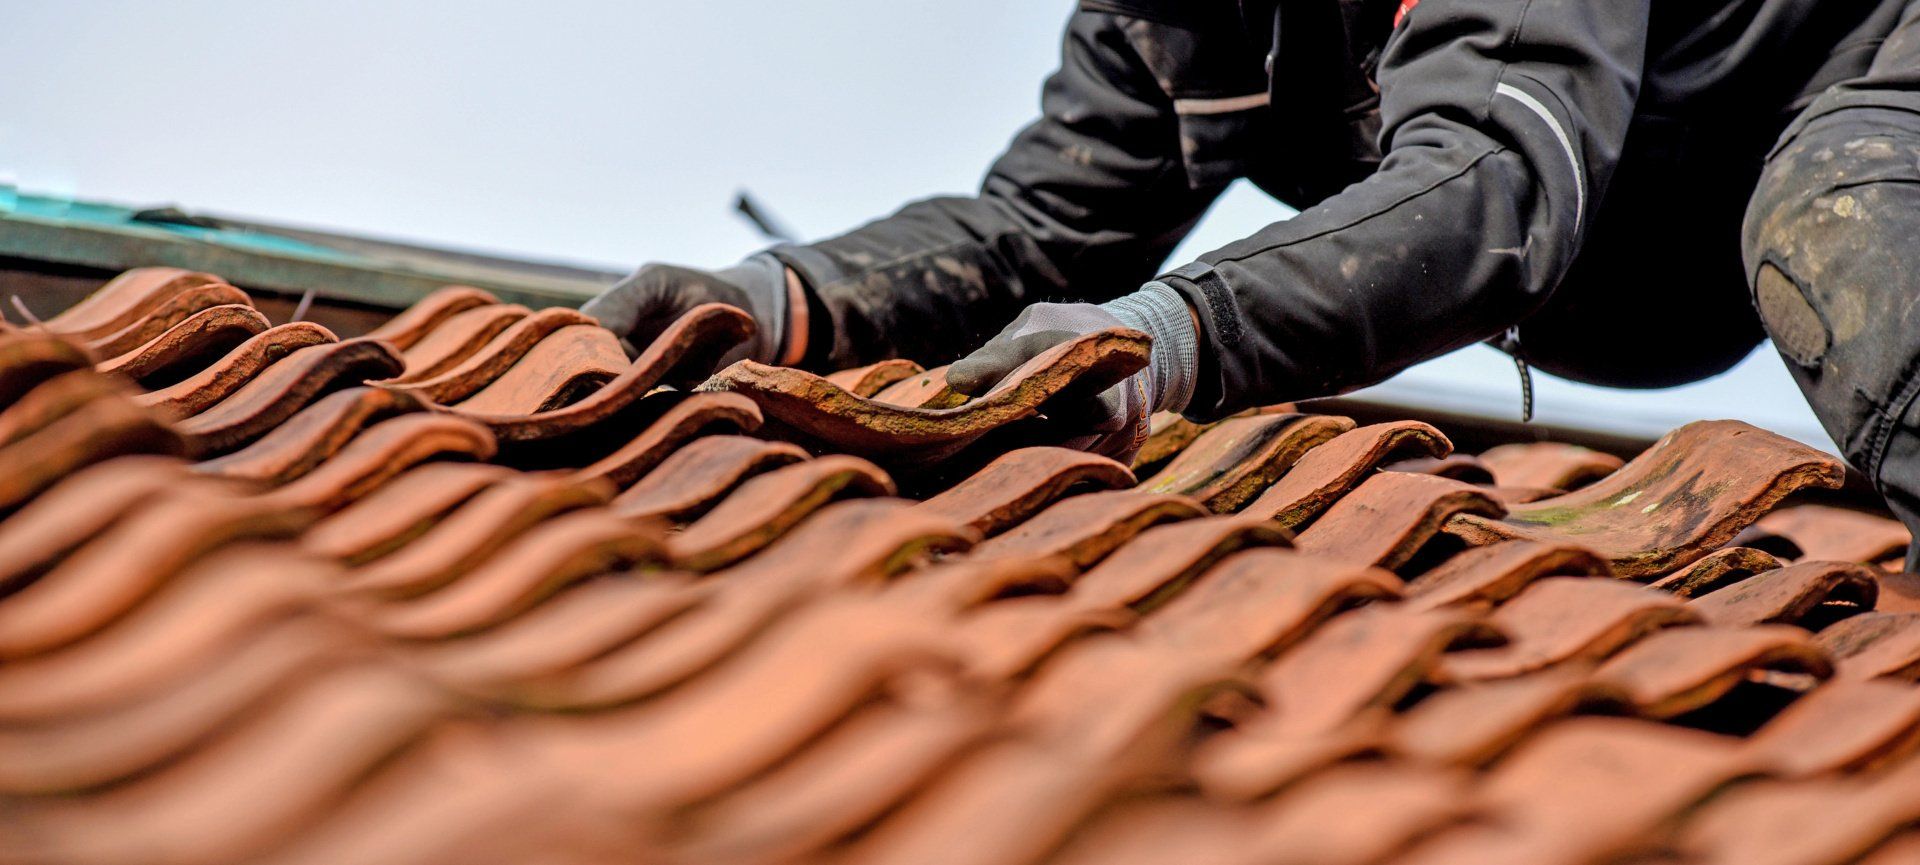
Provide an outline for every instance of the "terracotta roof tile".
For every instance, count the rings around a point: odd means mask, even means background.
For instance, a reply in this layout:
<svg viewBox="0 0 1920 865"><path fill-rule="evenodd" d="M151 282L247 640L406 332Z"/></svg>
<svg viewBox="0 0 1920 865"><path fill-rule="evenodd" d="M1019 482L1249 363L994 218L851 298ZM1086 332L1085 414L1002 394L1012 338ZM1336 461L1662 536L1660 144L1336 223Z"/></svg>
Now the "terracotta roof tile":
<svg viewBox="0 0 1920 865"><path fill-rule="evenodd" d="M1910 534L1898 521L1857 511L1819 505L1799 505L1771 512L1754 524L1757 531L1787 539L1800 551L1800 555L1808 559L1864 563L1876 563L1904 553L1910 541Z"/></svg>
<svg viewBox="0 0 1920 865"><path fill-rule="evenodd" d="M468 357L444 371L417 379L407 375L385 382L384 386L407 391L443 404L455 404L480 391L513 367L548 337L568 327L592 325L592 319L574 310L551 307L520 318Z"/></svg>
<svg viewBox="0 0 1920 865"><path fill-rule="evenodd" d="M391 381L403 383L431 379L453 369L483 349L504 330L531 314L530 309L514 304L489 304L460 312L442 322L417 342L403 350L404 371Z"/></svg>
<svg viewBox="0 0 1920 865"><path fill-rule="evenodd" d="M807 458L805 452L796 446L733 435L709 435L692 440L673 452L613 500L613 507L630 516L658 517L678 522L690 522L727 496L746 479Z"/></svg>
<svg viewBox="0 0 1920 865"><path fill-rule="evenodd" d="M1673 432L1623 468L1591 486L1567 495L1513 507L1503 521L1467 514L1452 520L1449 530L1474 543L1520 538L1580 543L1607 555L1620 576L1639 577L1668 572L1725 544L1790 493L1806 487L1838 488L1844 477L1843 465L1833 457L1735 421L1696 422Z"/></svg>
<svg viewBox="0 0 1920 865"><path fill-rule="evenodd" d="M337 337L325 328L309 322L295 322L274 327L253 336L205 367L173 384L134 397L135 403L155 408L171 418L183 418L197 414L225 399L269 366L302 349L337 342Z"/></svg>
<svg viewBox="0 0 1920 865"><path fill-rule="evenodd" d="M1146 365L1147 340L1136 331L1116 330L1089 335L1055 347L1017 370L988 394L953 408L915 408L886 403L886 391L871 400L848 393L824 377L742 361L719 373L708 386L742 393L759 403L768 416L805 435L813 444L889 462L923 464L946 458L994 430L1035 415L1046 401L1075 393L1096 393Z"/></svg>
<svg viewBox="0 0 1920 865"><path fill-rule="evenodd" d="M204 286L225 284L216 276L170 268L152 267L129 270L109 281L73 307L47 319L42 326L46 332L79 341L95 340L121 330L147 316L176 296Z"/></svg>
<svg viewBox="0 0 1920 865"><path fill-rule="evenodd" d="M695 570L712 570L732 564L764 548L814 512L840 497L889 496L895 491L891 480L884 471L864 460L849 456L828 456L776 469L746 481L734 495L671 539L668 547L675 566Z"/></svg>
<svg viewBox="0 0 1920 865"><path fill-rule="evenodd" d="M93 336L81 336L61 331L58 324L50 322L47 327L50 331L74 338L96 357L113 358L135 351L156 340L161 340L168 331L202 311L225 305L249 305L249 298L238 289L224 283L215 282L175 291L149 306L142 306L131 321L118 330Z"/></svg>
<svg viewBox="0 0 1920 865"><path fill-rule="evenodd" d="M826 377L830 382L855 396L872 398L891 385L922 374L927 371L914 361L903 359L890 359L866 366L831 373Z"/></svg>
<svg viewBox="0 0 1920 865"><path fill-rule="evenodd" d="M314 324L265 325L239 291L207 274L152 268L125 274L72 311L0 332L0 805L0 861L793 862L1649 863L1906 861L1920 814L1920 582L1881 568L1908 540L1890 519L1784 498L1839 479L1834 460L1740 423L1692 424L1629 462L1557 443L1509 445L1458 457L1437 429L1410 421L1364 427L1278 405L1209 425L1157 416L1136 474L1103 457L1033 444L1049 431L1048 402L1137 370L1143 344L1121 332L1066 347L994 394L972 401L946 389L943 372L896 360L822 377L743 364L709 377L749 326L737 310L706 306L647 346L623 346L576 311L515 308L473 288L438 291L365 338L343 341Z"/></svg>
<svg viewBox="0 0 1920 865"><path fill-rule="evenodd" d="M1410 606L1421 609L1453 605L1483 604L1490 605L1504 602L1536 580L1548 576L1611 576L1607 563L1583 547L1569 544L1556 544L1533 541L1508 541L1463 551L1410 581L1406 591Z"/></svg>
<svg viewBox="0 0 1920 865"><path fill-rule="evenodd" d="M1700 615L1665 593L1629 583L1593 577L1555 577L1537 581L1494 611L1489 620L1510 638L1506 645L1458 652L1443 664L1444 675L1452 681L1472 681L1511 677L1570 660L1603 658L1656 629L1699 621Z"/></svg>
<svg viewBox="0 0 1920 865"><path fill-rule="evenodd" d="M1395 569L1404 564L1451 519L1467 513L1499 518L1507 509L1476 487L1449 479L1427 475L1384 472L1371 477L1333 505L1297 537L1296 545L1305 551L1326 557Z"/></svg>
<svg viewBox="0 0 1920 865"><path fill-rule="evenodd" d="M1840 562L1804 562L1758 574L1746 580L1696 598L1689 604L1709 622L1724 625L1751 625L1765 623L1803 624L1815 616L1837 618L1836 608L1843 606L1853 612L1873 609L1878 591L1874 568ZM1826 622L1808 625L1817 628Z"/></svg>
<svg viewBox="0 0 1920 865"><path fill-rule="evenodd" d="M665 396L673 399L672 405L637 435L610 453L579 470L578 476L605 479L623 490L648 474L678 448L703 436L719 433L752 433L761 426L763 419L756 404L737 395L723 393L663 394L648 398L649 405Z"/></svg>
<svg viewBox="0 0 1920 865"><path fill-rule="evenodd" d="M1136 484L1132 471L1105 457L1065 448L1035 447L1014 450L1002 455L960 483L924 501L921 509L954 519L989 536L1023 522L1058 499L1075 491L1128 488Z"/></svg>
<svg viewBox="0 0 1920 865"><path fill-rule="evenodd" d="M262 314L245 304L226 304L208 308L197 312L148 341L122 354L105 359L96 364L96 370L142 382L165 375L172 369L183 367L196 359L222 356L248 339L268 329L270 324Z"/></svg>
<svg viewBox="0 0 1920 865"><path fill-rule="evenodd" d="M482 290L463 286L449 286L427 295L367 334L368 338L383 341L402 351L412 348L430 333L459 313L498 303L498 299L491 294Z"/></svg>
<svg viewBox="0 0 1920 865"><path fill-rule="evenodd" d="M403 393L362 386L338 391L307 406L247 446L233 452L195 464L193 471L205 475L280 485L302 477L338 451L365 428L386 418L427 408L417 399Z"/></svg>
<svg viewBox="0 0 1920 865"><path fill-rule="evenodd" d="M1662 630L1622 650L1593 673L1596 680L1623 693L1640 715L1668 719L1708 705L1761 669L1785 670L1823 679L1832 675L1832 661L1803 629L1778 625L1762 627L1681 627Z"/></svg>
<svg viewBox="0 0 1920 865"><path fill-rule="evenodd" d="M1290 471L1245 508L1245 512L1272 519L1284 528L1295 529L1311 521L1392 457L1419 454L1441 457L1451 452L1452 444L1434 428L1423 423L1408 421L1374 425L1346 432L1303 456Z"/></svg>
<svg viewBox="0 0 1920 865"><path fill-rule="evenodd" d="M1496 446L1478 457L1493 474L1498 483L1505 486L1573 490L1593 483L1621 468L1625 462L1618 457L1579 446L1556 443L1527 443Z"/></svg>
<svg viewBox="0 0 1920 865"><path fill-rule="evenodd" d="M1763 551L1744 547L1728 547L1716 551L1650 583L1652 587L1668 591L1684 598L1697 597L1780 567L1781 563L1773 556Z"/></svg>
<svg viewBox="0 0 1920 865"><path fill-rule="evenodd" d="M254 441L286 421L331 389L389 376L400 371L401 360L389 345L366 339L353 339L302 348L260 372L219 402L176 424L197 457L228 453Z"/></svg>
<svg viewBox="0 0 1920 865"><path fill-rule="evenodd" d="M1238 510L1290 469L1304 454L1354 427L1349 419L1321 415L1268 414L1229 419L1209 428L1158 472L1140 482L1143 489L1193 497L1215 513L1228 513Z"/></svg>

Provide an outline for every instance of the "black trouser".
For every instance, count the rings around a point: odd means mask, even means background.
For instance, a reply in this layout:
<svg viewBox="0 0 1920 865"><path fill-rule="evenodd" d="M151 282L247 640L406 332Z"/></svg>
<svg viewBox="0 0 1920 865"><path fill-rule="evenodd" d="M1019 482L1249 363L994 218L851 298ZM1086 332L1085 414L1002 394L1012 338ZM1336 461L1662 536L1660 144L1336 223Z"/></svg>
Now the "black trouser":
<svg viewBox="0 0 1920 865"><path fill-rule="evenodd" d="M1828 89L1796 119L1772 154L1749 207L1744 230L1745 261L1760 317L1821 421L1853 465L1869 477L1907 527L1920 536L1920 358L1920 0L1914 0L1878 50L1869 74ZM1920 544L1908 557L1909 571L1920 561Z"/></svg>

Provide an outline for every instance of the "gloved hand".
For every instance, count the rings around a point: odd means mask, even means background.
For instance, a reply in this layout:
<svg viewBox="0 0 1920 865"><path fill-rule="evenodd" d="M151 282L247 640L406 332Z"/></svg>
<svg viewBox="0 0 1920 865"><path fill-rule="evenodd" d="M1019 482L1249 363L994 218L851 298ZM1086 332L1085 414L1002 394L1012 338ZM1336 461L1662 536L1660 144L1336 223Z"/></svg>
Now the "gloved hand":
<svg viewBox="0 0 1920 865"><path fill-rule="evenodd" d="M712 272L665 264L648 264L581 307L582 312L591 316L625 340L631 349L642 351L663 331L687 311L703 303L726 303L747 312L757 324L754 336L723 358L723 365L744 358L775 364L780 358L790 313L785 266L769 253L759 253L730 268Z"/></svg>
<svg viewBox="0 0 1920 865"><path fill-rule="evenodd" d="M1100 305L1042 303L1029 306L986 345L949 367L947 383L961 393L979 397L1027 361L1052 347L1086 334L1118 326L1145 331L1154 340L1148 368L1079 405L1049 406L1049 418L1085 432L1062 444L1128 462L1145 440L1152 412L1183 410L1191 399L1198 372L1198 335L1185 298L1163 283L1151 282L1137 292Z"/></svg>

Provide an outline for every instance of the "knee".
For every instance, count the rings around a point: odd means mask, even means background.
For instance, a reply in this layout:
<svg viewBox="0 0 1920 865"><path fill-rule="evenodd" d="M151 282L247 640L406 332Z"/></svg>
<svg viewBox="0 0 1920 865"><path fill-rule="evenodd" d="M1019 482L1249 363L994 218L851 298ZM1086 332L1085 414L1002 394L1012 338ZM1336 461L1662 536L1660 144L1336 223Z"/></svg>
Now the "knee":
<svg viewBox="0 0 1920 865"><path fill-rule="evenodd" d="M1920 123L1905 113L1865 105L1824 113L1801 125L1768 160L1749 203L1742 234L1744 262L1756 309L1781 353L1804 367L1817 367L1835 344L1876 330L1874 318L1908 311L1920 260L1911 250L1920 221Z"/></svg>

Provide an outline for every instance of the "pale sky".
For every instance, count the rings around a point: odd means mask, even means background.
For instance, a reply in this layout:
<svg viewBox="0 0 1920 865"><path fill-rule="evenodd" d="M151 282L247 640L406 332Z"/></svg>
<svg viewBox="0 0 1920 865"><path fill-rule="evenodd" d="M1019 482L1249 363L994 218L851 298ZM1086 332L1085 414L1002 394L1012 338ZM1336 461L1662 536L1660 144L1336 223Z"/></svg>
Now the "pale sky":
<svg viewBox="0 0 1920 865"><path fill-rule="evenodd" d="M143 205L169 203L217 213L620 268L651 260L720 266L755 250L763 241L729 209L736 189L749 189L804 237L831 235L927 195L970 191L1007 138L1037 112L1039 82L1055 64L1069 0L856 0L793 4L715 0L699 3L470 0L462 3L343 0L121 0L1 1L8 24L0 33L8 86L0 87L0 177L26 190ZM1654 392L1607 391L1536 376L1540 420L1647 434L1699 417L1738 417L1831 449L1775 353L1764 347L1734 371L1707 383ZM1511 362L1478 346L1422 366L1379 389L1383 398L1517 415L1520 394ZM1175 257L1177 263L1288 214L1252 188L1235 188Z"/></svg>

